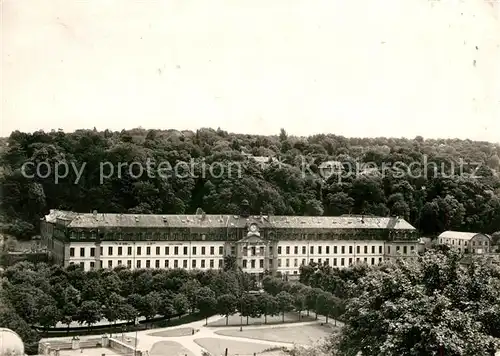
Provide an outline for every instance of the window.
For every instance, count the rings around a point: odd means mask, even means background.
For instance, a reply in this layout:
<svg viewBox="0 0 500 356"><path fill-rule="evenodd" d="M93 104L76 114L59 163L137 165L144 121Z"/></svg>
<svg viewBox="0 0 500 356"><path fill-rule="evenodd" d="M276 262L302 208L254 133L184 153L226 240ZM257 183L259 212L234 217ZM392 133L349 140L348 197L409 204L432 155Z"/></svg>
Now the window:
<svg viewBox="0 0 500 356"><path fill-rule="evenodd" d="M214 246L211 246L210 249L210 255L214 255L215 253L215 251Z"/></svg>
<svg viewBox="0 0 500 356"><path fill-rule="evenodd" d="M338 250L337 252L337 246L334 246L333 249L333 254L337 254Z"/></svg>
<svg viewBox="0 0 500 356"><path fill-rule="evenodd" d="M326 254L330 254L330 246L326 246Z"/></svg>
<svg viewBox="0 0 500 356"><path fill-rule="evenodd" d="M389 245L387 248L387 253L390 254L391 253L391 249Z"/></svg>
<svg viewBox="0 0 500 356"><path fill-rule="evenodd" d="M94 262L90 262L90 268L93 269L95 268L95 263Z"/></svg>
<svg viewBox="0 0 500 356"><path fill-rule="evenodd" d="M282 253L282 249L281 246L278 246L278 254L280 255Z"/></svg>
<svg viewBox="0 0 500 356"><path fill-rule="evenodd" d="M294 246L294 254L298 254L298 246Z"/></svg>
<svg viewBox="0 0 500 356"><path fill-rule="evenodd" d="M306 246L302 246L302 254L306 254Z"/></svg>
<svg viewBox="0 0 500 356"><path fill-rule="evenodd" d="M101 245L100 250L100 254L102 257L103 253L103 248Z"/></svg>
<svg viewBox="0 0 500 356"><path fill-rule="evenodd" d="M341 254L345 254L345 246L341 246ZM352 253L352 247L350 247L349 251Z"/></svg>
<svg viewBox="0 0 500 356"><path fill-rule="evenodd" d="M84 262L80 262L79 267L80 265L80 268L84 270L85 268L85 263Z"/></svg>
<svg viewBox="0 0 500 356"><path fill-rule="evenodd" d="M131 260L127 260L127 267L130 268L132 267L132 261Z"/></svg>
<svg viewBox="0 0 500 356"><path fill-rule="evenodd" d="M167 255L169 255L169 246L167 246L164 248L165 252L164 254Z"/></svg>
<svg viewBox="0 0 500 356"><path fill-rule="evenodd" d="M329 258L326 258L325 260L325 264L328 265L329 265Z"/></svg>
<svg viewBox="0 0 500 356"><path fill-rule="evenodd" d="M285 261L285 266L288 267L289 267L289 263L290 265L288 257Z"/></svg>
<svg viewBox="0 0 500 356"><path fill-rule="evenodd" d="M375 246L372 246L371 251L372 254L375 254Z"/></svg>
<svg viewBox="0 0 500 356"><path fill-rule="evenodd" d="M150 260L146 260L146 268L150 268Z"/></svg>
<svg viewBox="0 0 500 356"><path fill-rule="evenodd" d="M179 250L178 246L175 246L174 249L174 255L178 255L179 254Z"/></svg>
<svg viewBox="0 0 500 356"><path fill-rule="evenodd" d="M281 266L282 262L281 264L281 259L278 259L278 267L282 267Z"/></svg>
<svg viewBox="0 0 500 356"><path fill-rule="evenodd" d="M348 261L349 266L352 265L352 258L349 258Z"/></svg>
<svg viewBox="0 0 500 356"><path fill-rule="evenodd" d="M364 254L367 254L368 252L368 246L364 246Z"/></svg>
<svg viewBox="0 0 500 356"><path fill-rule="evenodd" d="M128 256L132 255L132 247L127 247L127 255L130 255Z"/></svg>
<svg viewBox="0 0 500 356"><path fill-rule="evenodd" d="M209 265L210 268L214 268L214 261L215 260L211 259L210 258Z"/></svg>
<svg viewBox="0 0 500 356"><path fill-rule="evenodd" d="M156 255L160 255L160 247L156 247Z"/></svg>
<svg viewBox="0 0 500 356"><path fill-rule="evenodd" d="M122 247L120 246L119 245L117 254L120 256L122 255Z"/></svg>
<svg viewBox="0 0 500 356"><path fill-rule="evenodd" d="M122 264L122 260L118 260L117 262L118 266L121 266Z"/></svg>
<svg viewBox="0 0 500 356"><path fill-rule="evenodd" d="M219 249L219 255L223 255L224 251L224 250L223 246L220 246Z"/></svg>
<svg viewBox="0 0 500 356"><path fill-rule="evenodd" d="M136 265L137 268L141 268L141 260L137 260Z"/></svg>
<svg viewBox="0 0 500 356"><path fill-rule="evenodd" d="M294 260L294 267L298 267L298 260L296 257Z"/></svg>
<svg viewBox="0 0 500 356"><path fill-rule="evenodd" d="M243 260L243 268L245 268L246 270L247 266L247 260Z"/></svg>
<svg viewBox="0 0 500 356"><path fill-rule="evenodd" d="M137 252L136 253L137 255L141 255L141 251L142 253L141 248L142 247L137 247Z"/></svg>
<svg viewBox="0 0 500 356"><path fill-rule="evenodd" d="M206 254L206 249L203 245L201 248L201 254L204 255Z"/></svg>
<svg viewBox="0 0 500 356"><path fill-rule="evenodd" d="M252 269L255 268L255 260L252 259L251 262L251 267Z"/></svg>
<svg viewBox="0 0 500 356"><path fill-rule="evenodd" d="M93 257L95 256L95 249L96 248L92 247L90 249L90 256Z"/></svg>
<svg viewBox="0 0 500 356"><path fill-rule="evenodd" d="M337 266L337 258L333 258L333 266Z"/></svg>
<svg viewBox="0 0 500 356"><path fill-rule="evenodd" d="M344 258L341 258L340 264L342 265L340 266L344 266Z"/></svg>
<svg viewBox="0 0 500 356"><path fill-rule="evenodd" d="M322 246L318 246L318 254L322 254Z"/></svg>
<svg viewBox="0 0 500 356"><path fill-rule="evenodd" d="M178 260L174 260L174 268L178 268Z"/></svg>
<svg viewBox="0 0 500 356"><path fill-rule="evenodd" d="M356 253L359 254L360 252L360 246L356 246Z"/></svg>
<svg viewBox="0 0 500 356"><path fill-rule="evenodd" d="M81 257L85 257L85 248L80 248L80 255Z"/></svg>
<svg viewBox="0 0 500 356"><path fill-rule="evenodd" d="M403 253L406 254L407 254L407 246L403 246Z"/></svg>
<svg viewBox="0 0 500 356"><path fill-rule="evenodd" d="M290 254L290 246L286 246L286 254Z"/></svg>
<svg viewBox="0 0 500 356"><path fill-rule="evenodd" d="M196 250L197 250L196 246L193 246L192 249L192 255L196 255Z"/></svg>
<svg viewBox="0 0 500 356"><path fill-rule="evenodd" d="M183 260L183 268L188 268L188 261L187 260Z"/></svg>
<svg viewBox="0 0 500 356"><path fill-rule="evenodd" d="M196 268L196 261L194 258L192 261L192 268Z"/></svg>
<svg viewBox="0 0 500 356"><path fill-rule="evenodd" d="M164 263L164 267L167 268L169 267L169 260L165 260Z"/></svg>
<svg viewBox="0 0 500 356"><path fill-rule="evenodd" d="M111 246L109 247L108 248L108 255L111 256L113 255L113 247Z"/></svg>
<svg viewBox="0 0 500 356"><path fill-rule="evenodd" d="M205 260L203 260L205 259L201 260L201 268L205 268Z"/></svg>
<svg viewBox="0 0 500 356"><path fill-rule="evenodd" d="M302 261L301 265L303 265L303 267L306 263L306 259L302 259Z"/></svg>
<svg viewBox="0 0 500 356"><path fill-rule="evenodd" d="M155 268L160 268L160 260L155 260Z"/></svg>
<svg viewBox="0 0 500 356"><path fill-rule="evenodd" d="M218 261L218 268L222 268L223 266L223 261L224 260L220 259Z"/></svg>
<svg viewBox="0 0 500 356"><path fill-rule="evenodd" d="M188 255L188 248L186 245L183 249L183 253L184 255Z"/></svg>
<svg viewBox="0 0 500 356"><path fill-rule="evenodd" d="M383 247L381 246L379 246L379 254L382 254L383 252Z"/></svg>
<svg viewBox="0 0 500 356"><path fill-rule="evenodd" d="M314 246L310 246L310 254L314 254Z"/></svg>

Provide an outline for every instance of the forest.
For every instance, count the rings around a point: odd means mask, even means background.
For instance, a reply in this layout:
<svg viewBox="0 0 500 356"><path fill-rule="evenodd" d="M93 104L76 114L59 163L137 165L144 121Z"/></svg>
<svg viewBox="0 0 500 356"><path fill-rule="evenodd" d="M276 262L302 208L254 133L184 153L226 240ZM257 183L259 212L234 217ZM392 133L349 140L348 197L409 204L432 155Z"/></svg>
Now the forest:
<svg viewBox="0 0 500 356"><path fill-rule="evenodd" d="M248 200L252 214L297 215L328 215L356 214L404 217L424 235L432 237L445 230L471 231L491 234L500 231L500 146L493 143L454 139L350 138L329 134L301 137L288 135L284 129L276 136L260 136L228 133L220 129L203 128L196 131L148 130L140 128L121 132L86 130L67 133L61 131L26 133L16 131L2 141L0 180L2 191L0 224L3 232L26 240L38 233L40 218L53 208L81 212L156 213L166 214L193 213L199 208L208 213L238 214L241 201ZM167 177L153 174L138 174L132 169L117 170L103 179L102 166L117 167L121 163L146 165L150 163L168 162L172 167L183 161L191 174L171 174ZM223 165L238 164L238 175L222 169L219 174L196 174L215 162ZM330 161L340 162L341 169L325 177L320 164ZM55 179L54 167L64 164L71 168L63 179ZM41 164L53 169L36 175L33 169ZM342 174L353 167L358 168L354 174Z"/></svg>

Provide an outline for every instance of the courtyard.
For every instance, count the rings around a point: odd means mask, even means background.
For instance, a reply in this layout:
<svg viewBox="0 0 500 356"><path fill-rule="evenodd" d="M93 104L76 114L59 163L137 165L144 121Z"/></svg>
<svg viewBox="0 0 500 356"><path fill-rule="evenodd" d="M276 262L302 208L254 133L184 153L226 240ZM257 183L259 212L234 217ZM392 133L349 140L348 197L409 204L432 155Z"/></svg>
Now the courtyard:
<svg viewBox="0 0 500 356"><path fill-rule="evenodd" d="M243 318L243 326L240 332L241 319L239 315L230 316L226 327L226 318L219 316L208 317L208 324L202 320L174 327L138 332L138 350L147 352L152 356L201 356L203 351L207 351L213 356L224 355L226 348L229 356L251 356L255 355L270 356L279 356L284 355L282 349L297 346L310 346L319 344L331 335L335 327L330 324L324 324L324 317L316 320L312 317L304 317L299 323L297 313L285 314L285 324L280 317L268 318L266 325L263 318L251 318L246 325L246 318Z"/></svg>

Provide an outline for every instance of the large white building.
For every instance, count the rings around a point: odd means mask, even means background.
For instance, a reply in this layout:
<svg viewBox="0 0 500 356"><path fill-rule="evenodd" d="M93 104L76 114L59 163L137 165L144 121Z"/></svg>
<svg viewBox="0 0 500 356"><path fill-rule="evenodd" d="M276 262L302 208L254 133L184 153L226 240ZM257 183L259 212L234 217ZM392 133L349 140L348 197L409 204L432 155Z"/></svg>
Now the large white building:
<svg viewBox="0 0 500 356"><path fill-rule="evenodd" d="M403 219L398 218L353 216L329 217L224 215L147 215L92 213L80 213L52 210L42 221L42 236L55 261L64 265L77 264L82 266L85 270L123 266L133 269L144 268L177 268L206 270L222 268L225 255L235 256L238 266L247 272L260 277L267 271L274 274L298 275L300 266L311 262L326 263L331 266L341 268L358 263L377 264L384 260L399 257L416 257L419 244L416 229Z"/></svg>

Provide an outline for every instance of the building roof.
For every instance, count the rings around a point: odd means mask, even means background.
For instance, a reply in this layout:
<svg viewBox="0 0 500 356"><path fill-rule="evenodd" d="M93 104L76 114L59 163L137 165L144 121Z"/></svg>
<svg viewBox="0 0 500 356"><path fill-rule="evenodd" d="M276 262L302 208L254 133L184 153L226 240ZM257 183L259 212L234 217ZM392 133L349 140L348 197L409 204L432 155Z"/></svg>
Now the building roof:
<svg viewBox="0 0 500 356"><path fill-rule="evenodd" d="M186 228L224 228L229 227L242 228L255 223L263 228L304 229L324 228L335 229L375 229L416 230L413 226L403 219L395 217L384 217L342 216L338 217L318 216L254 216L244 217L236 215L212 215L208 214L188 215L172 215L97 213L76 213L51 210L50 214L46 216L46 221L55 222L55 217L72 220L67 226L71 228L114 227L148 227L159 228L163 227Z"/></svg>
<svg viewBox="0 0 500 356"><path fill-rule="evenodd" d="M24 345L22 340L17 333L9 329L5 328L0 328L0 356L13 355L24 355Z"/></svg>
<svg viewBox="0 0 500 356"><path fill-rule="evenodd" d="M450 231L446 231L437 236L440 238L451 238L463 240L470 240L477 235L483 235L489 238L491 236L484 234L472 232L466 232Z"/></svg>

